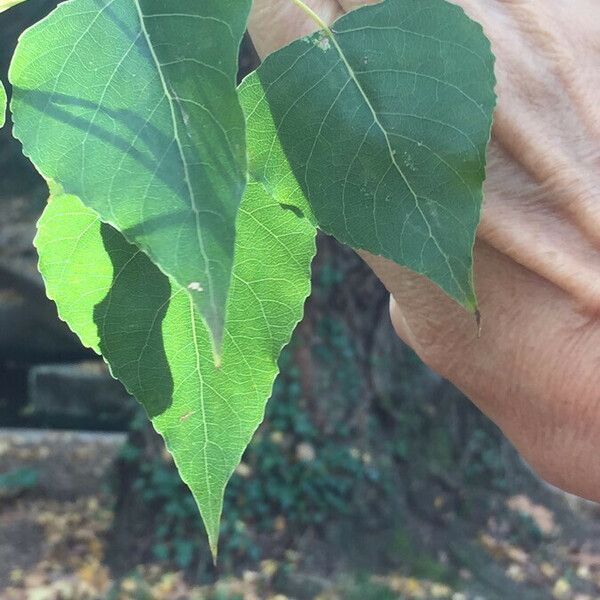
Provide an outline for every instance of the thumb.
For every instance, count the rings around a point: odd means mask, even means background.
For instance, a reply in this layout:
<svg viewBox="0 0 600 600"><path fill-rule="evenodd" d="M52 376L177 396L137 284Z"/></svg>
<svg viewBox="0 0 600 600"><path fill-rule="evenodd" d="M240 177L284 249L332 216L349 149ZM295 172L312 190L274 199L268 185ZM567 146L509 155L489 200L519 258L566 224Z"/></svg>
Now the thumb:
<svg viewBox="0 0 600 600"><path fill-rule="evenodd" d="M600 401L597 392L600 386L600 323L577 310L571 297L558 287L523 267L480 240L476 246L475 274L482 318L481 336L473 317L430 282L384 259L361 253L391 293L391 316L396 331L428 365L455 384L488 416L498 425L540 475L555 485L596 501L600 500L600 465L597 460L597 434L600 429Z"/></svg>

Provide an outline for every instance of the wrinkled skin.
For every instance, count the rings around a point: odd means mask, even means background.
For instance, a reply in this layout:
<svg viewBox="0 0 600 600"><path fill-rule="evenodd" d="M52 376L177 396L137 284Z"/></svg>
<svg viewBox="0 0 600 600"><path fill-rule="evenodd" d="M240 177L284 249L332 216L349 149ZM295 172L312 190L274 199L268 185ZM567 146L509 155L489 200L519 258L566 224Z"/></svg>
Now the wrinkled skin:
<svg viewBox="0 0 600 600"><path fill-rule="evenodd" d="M480 339L472 318L429 282L381 258L362 253L391 293L391 319L399 335L416 350L424 361L463 390L501 428L540 475L555 485L600 502L600 1L589 0L456 0L470 16L482 24L497 57L498 105L488 159L485 206L475 251L476 286L483 321ZM249 31L262 57L294 38L317 28L290 0L255 0ZM328 23L365 0L305 0Z"/></svg>

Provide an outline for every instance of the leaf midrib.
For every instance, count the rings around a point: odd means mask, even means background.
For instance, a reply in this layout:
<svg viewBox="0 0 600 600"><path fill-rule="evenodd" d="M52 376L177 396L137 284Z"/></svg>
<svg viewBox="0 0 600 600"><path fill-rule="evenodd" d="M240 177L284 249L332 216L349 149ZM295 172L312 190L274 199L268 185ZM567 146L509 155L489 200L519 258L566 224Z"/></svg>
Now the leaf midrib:
<svg viewBox="0 0 600 600"><path fill-rule="evenodd" d="M409 181L397 162L395 156L387 131L379 119L375 109L371 103L369 98L357 77L343 50L338 42L334 31L329 27L325 27L324 32L330 40L340 57L349 75L365 102L372 115L375 124L379 129L384 137L392 163L412 195L417 209L426 225L429 237L433 242L440 253L443 256L453 280L459 289L468 297L468 290L465 290L458 280L447 255L440 246L438 241L434 235L429 222L421 208L418 196L412 187Z"/></svg>
<svg viewBox="0 0 600 600"><path fill-rule="evenodd" d="M205 266L204 272L206 277L209 297L212 310L217 314L216 300L215 302L213 281L209 266L209 261L204 242L200 229L200 212L196 204L197 200L192 185L186 158L179 138L177 120L175 115L174 100L170 93L169 88L161 67L161 64L156 54L146 27L142 10L139 0L133 0L139 18L141 30L143 34L149 51L158 73L165 96L168 100L170 112L172 120L173 133L184 171L184 178L190 199L192 211L194 212L196 224L195 230L199 248L203 258Z"/></svg>

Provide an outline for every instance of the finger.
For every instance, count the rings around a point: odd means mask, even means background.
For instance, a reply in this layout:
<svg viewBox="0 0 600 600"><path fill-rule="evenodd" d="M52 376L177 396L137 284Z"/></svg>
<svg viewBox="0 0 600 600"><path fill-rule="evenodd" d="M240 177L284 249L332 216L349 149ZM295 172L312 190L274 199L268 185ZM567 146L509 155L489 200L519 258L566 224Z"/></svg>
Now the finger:
<svg viewBox="0 0 600 600"><path fill-rule="evenodd" d="M393 295L391 313L394 325L400 336L413 347L425 362L464 391L486 414L496 422L541 476L558 486L596 501L600 500L600 463L596 460L598 435L600 428L600 323L578 312L570 296L546 280L532 273L481 241L477 247L476 280L482 318L481 338L477 334L475 319L431 283L379 257L363 255Z"/></svg>
<svg viewBox="0 0 600 600"><path fill-rule="evenodd" d="M318 24L290 0L255 0L250 16L248 27L252 40L259 56L263 58L288 43L298 38L313 32L319 29ZM304 3L317 13L326 23L330 23L343 14L343 10L336 0L304 0Z"/></svg>

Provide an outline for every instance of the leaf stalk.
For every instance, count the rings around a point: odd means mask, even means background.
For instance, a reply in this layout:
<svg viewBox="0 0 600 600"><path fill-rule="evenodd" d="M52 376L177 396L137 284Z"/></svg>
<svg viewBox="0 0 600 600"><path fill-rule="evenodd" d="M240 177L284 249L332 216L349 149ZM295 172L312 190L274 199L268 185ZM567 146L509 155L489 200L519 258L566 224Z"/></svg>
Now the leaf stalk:
<svg viewBox="0 0 600 600"><path fill-rule="evenodd" d="M313 10L301 0L290 0L298 7L318 25L329 37L333 38L333 33L326 22Z"/></svg>

